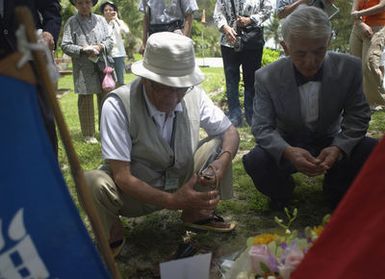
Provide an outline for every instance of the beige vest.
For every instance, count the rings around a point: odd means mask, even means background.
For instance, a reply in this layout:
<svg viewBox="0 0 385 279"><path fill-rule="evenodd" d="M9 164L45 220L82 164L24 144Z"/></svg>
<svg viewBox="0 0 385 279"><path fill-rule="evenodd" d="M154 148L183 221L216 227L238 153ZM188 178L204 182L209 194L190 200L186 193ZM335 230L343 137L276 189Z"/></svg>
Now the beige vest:
<svg viewBox="0 0 385 279"><path fill-rule="evenodd" d="M132 174L150 185L154 185L154 181L161 179L164 183L166 189L179 187L191 177L193 170L193 155L197 147L199 139L200 117L200 111L199 106L201 95L197 91L202 89L195 88L184 97L181 103L183 109L181 112L177 112L174 120L173 137L171 147L159 134L156 125L149 113L146 104L144 96L143 87L139 78L132 83L124 86L123 86L112 92L119 97L123 104L127 114L129 132L132 142L131 161L130 165Z"/></svg>

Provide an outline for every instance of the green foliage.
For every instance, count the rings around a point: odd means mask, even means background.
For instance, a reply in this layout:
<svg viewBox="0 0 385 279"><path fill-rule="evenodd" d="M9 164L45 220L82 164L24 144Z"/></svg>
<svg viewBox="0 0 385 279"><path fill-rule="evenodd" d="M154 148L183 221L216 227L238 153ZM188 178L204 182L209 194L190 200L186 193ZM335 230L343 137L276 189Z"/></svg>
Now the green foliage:
<svg viewBox="0 0 385 279"><path fill-rule="evenodd" d="M270 273L271 272L269 268L265 263L261 261L260 263L260 267L263 274L268 273Z"/></svg>
<svg viewBox="0 0 385 279"><path fill-rule="evenodd" d="M333 29L335 33L331 42L330 49L341 52L349 52L349 39L352 27L353 21L351 15L350 16L351 10L351 1L339 0L335 0L335 5L341 10L331 21Z"/></svg>
<svg viewBox="0 0 385 279"><path fill-rule="evenodd" d="M275 61L279 58L280 54L280 51L267 48L264 48L263 52L262 61L262 66L268 65L269 64Z"/></svg>
<svg viewBox="0 0 385 279"><path fill-rule="evenodd" d="M192 34L192 38L195 44L195 52L198 57L217 57L221 56L220 46L219 42L220 34L216 27L217 26L204 24L194 19L193 23Z"/></svg>
<svg viewBox="0 0 385 279"><path fill-rule="evenodd" d="M268 21L264 29L264 33L265 37L266 40L271 39L273 39L275 45L275 49L277 49L279 48L280 38L281 37L280 30L280 21L276 14L274 13L270 19Z"/></svg>
<svg viewBox="0 0 385 279"><path fill-rule="evenodd" d="M370 134L375 137L378 138L382 137L383 135L383 131L385 131L385 120L384 122L385 117L385 113L384 111L380 111L373 114L372 113L372 118L370 122L369 130L371 131Z"/></svg>

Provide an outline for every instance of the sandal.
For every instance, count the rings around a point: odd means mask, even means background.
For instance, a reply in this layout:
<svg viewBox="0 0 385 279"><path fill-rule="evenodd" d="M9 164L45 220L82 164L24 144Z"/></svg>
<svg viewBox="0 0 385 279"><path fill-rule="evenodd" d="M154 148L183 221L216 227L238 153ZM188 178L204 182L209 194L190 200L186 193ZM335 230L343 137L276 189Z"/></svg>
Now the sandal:
<svg viewBox="0 0 385 279"><path fill-rule="evenodd" d="M126 243L126 239L124 238L119 240L118 240L111 243L110 244L111 251L114 258L118 256L120 256L119 255Z"/></svg>
<svg viewBox="0 0 385 279"><path fill-rule="evenodd" d="M191 223L185 223L185 226L196 229L211 231L218 232L229 232L233 230L236 226L236 224L234 223L226 223L223 218L215 213L211 216L211 217Z"/></svg>

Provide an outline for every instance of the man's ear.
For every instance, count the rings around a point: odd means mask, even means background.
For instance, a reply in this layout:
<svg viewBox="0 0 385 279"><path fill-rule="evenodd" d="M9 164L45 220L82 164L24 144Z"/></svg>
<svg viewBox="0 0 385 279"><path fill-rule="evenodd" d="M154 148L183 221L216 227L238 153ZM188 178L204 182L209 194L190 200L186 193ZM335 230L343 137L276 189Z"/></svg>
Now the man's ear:
<svg viewBox="0 0 385 279"><path fill-rule="evenodd" d="M286 56L289 56L289 52L287 44L286 45L285 41L280 41L280 44L282 47Z"/></svg>

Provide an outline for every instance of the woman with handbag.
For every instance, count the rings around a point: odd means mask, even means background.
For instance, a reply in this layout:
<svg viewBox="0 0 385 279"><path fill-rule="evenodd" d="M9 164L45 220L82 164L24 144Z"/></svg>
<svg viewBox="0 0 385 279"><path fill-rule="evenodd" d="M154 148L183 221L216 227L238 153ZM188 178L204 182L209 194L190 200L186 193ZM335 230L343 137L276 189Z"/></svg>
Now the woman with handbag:
<svg viewBox="0 0 385 279"><path fill-rule="evenodd" d="M113 33L114 41L114 45L111 51L111 55L114 61L114 69L116 74L118 86L124 85L125 61L126 54L123 37L122 36L129 34L129 28L125 22L118 17L118 7L111 1L106 1L100 6L100 10L103 15L112 29Z"/></svg>
<svg viewBox="0 0 385 279"><path fill-rule="evenodd" d="M75 6L78 12L67 20L64 29L63 37L61 46L64 53L72 57L73 68L74 90L78 97L78 111L82 135L87 143L99 143L95 137L95 124L93 95L97 94L99 117L100 116L102 101L106 94L102 89L101 82L103 74L100 70L97 64L98 61L104 61L103 54L110 52L113 46L112 32L104 18L92 12L92 8L97 2L97 0L69 0Z"/></svg>
<svg viewBox="0 0 385 279"><path fill-rule="evenodd" d="M214 12L214 20L221 33L220 43L226 81L226 92L228 107L228 116L234 126L238 127L242 125L242 111L240 106L239 97L240 67L242 65L244 88L244 106L246 122L251 126L251 122L253 111L254 85L254 73L261 65L262 56L264 43L262 23L269 18L272 12L272 7L269 0L217 0Z"/></svg>

